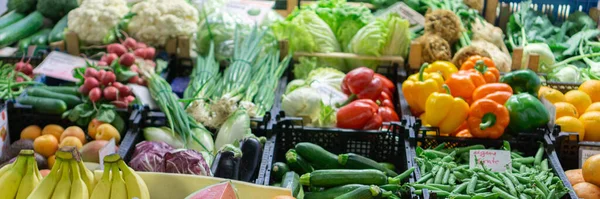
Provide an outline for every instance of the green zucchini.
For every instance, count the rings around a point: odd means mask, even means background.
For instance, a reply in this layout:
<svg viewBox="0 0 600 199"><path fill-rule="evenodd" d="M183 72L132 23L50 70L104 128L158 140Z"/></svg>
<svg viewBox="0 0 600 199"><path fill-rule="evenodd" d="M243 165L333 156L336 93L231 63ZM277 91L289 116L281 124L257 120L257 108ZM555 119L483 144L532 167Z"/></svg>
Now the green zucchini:
<svg viewBox="0 0 600 199"><path fill-rule="evenodd" d="M77 87L73 86L45 86L47 87L42 87L46 90L51 91L56 93L60 93L64 94L77 96L80 95L80 94Z"/></svg>
<svg viewBox="0 0 600 199"><path fill-rule="evenodd" d="M400 181L389 177L389 179L382 171L371 169L356 170L342 169L333 169L331 170L317 170L313 172L305 174L300 177L300 183L306 186L329 187L342 186L340 185L353 184L376 185L392 184L396 184Z"/></svg>
<svg viewBox="0 0 600 199"><path fill-rule="evenodd" d="M0 18L0 29L8 26L24 18L25 16L26 15L17 12L13 10L13 11L10 12L1 17Z"/></svg>
<svg viewBox="0 0 600 199"><path fill-rule="evenodd" d="M25 17L17 22L10 25L1 29L0 30L0 47L6 46L14 43L21 39L25 38L30 35L34 34L36 32L42 27L44 18L38 11L35 11Z"/></svg>
<svg viewBox="0 0 600 199"><path fill-rule="evenodd" d="M288 165L291 169L301 175L307 173L313 172L314 168L305 160L299 155L297 153L294 149L291 149L285 154Z"/></svg>
<svg viewBox="0 0 600 199"><path fill-rule="evenodd" d="M307 192L304 197L304 199L333 199L336 197L350 192L361 187L368 187L367 185L353 184L347 184L349 185L345 185L331 188L324 191L316 192Z"/></svg>
<svg viewBox="0 0 600 199"><path fill-rule="evenodd" d="M28 96L26 97L21 97L17 99L18 103L25 105L31 105L35 111L36 111L40 113L55 114L61 114L67 110L67 106L65 102L61 100L56 99L39 97Z"/></svg>
<svg viewBox="0 0 600 199"><path fill-rule="evenodd" d="M64 40L64 31L68 24L68 15L66 15L61 19L60 19L52 29L48 37L49 43L55 42L59 41Z"/></svg>
<svg viewBox="0 0 600 199"><path fill-rule="evenodd" d="M315 144L306 142L303 142L296 144L295 149L298 154L304 158L316 169L337 169L342 168L338 161L338 157L334 154L330 152Z"/></svg>
<svg viewBox="0 0 600 199"><path fill-rule="evenodd" d="M391 170L393 171L397 168L391 163L387 162L379 162L381 163L377 163L382 166L383 166L383 167Z"/></svg>
<svg viewBox="0 0 600 199"><path fill-rule="evenodd" d="M34 43L33 42L34 38L39 37L44 35L48 29L42 29L32 35L20 40L18 44L19 50L24 51L22 50L26 50L30 45L38 45Z"/></svg>
<svg viewBox="0 0 600 199"><path fill-rule="evenodd" d="M353 153L349 153L347 154L340 154L338 157L339 164L344 166L344 168L351 169L375 169L386 173L387 176L394 177L398 175L397 173L381 165L377 162L371 159Z"/></svg>
<svg viewBox="0 0 600 199"><path fill-rule="evenodd" d="M47 46L48 44L48 37L51 31L51 29L50 28L46 28L37 32L31 39L31 43L32 45L43 46Z"/></svg>
<svg viewBox="0 0 600 199"><path fill-rule="evenodd" d="M293 196L297 198L298 194L302 188L300 185L299 181L299 177L298 174L292 171L286 172L282 180L281 187L291 189Z"/></svg>
<svg viewBox="0 0 600 199"><path fill-rule="evenodd" d="M81 99L76 96L59 93L51 92L53 91L46 90L42 87L32 87L27 90L27 94L30 96L39 97L51 98L63 101L67 104L67 106L71 108L74 107L79 104L83 103Z"/></svg>
<svg viewBox="0 0 600 199"><path fill-rule="evenodd" d="M278 180L282 179L285 174L289 171L290 171L288 165L282 162L277 162L272 165L271 175L272 175L274 179Z"/></svg>
<svg viewBox="0 0 600 199"><path fill-rule="evenodd" d="M372 186L367 186L361 187L350 192L339 196L334 198L337 199L372 199L378 196L382 193L381 189L377 186L371 185Z"/></svg>

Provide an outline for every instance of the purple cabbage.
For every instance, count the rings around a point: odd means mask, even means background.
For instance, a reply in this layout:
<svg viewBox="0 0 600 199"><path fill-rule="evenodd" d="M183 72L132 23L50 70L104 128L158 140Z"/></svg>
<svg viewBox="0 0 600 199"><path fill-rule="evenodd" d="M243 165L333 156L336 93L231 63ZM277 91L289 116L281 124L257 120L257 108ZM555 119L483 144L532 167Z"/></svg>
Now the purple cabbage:
<svg viewBox="0 0 600 199"><path fill-rule="evenodd" d="M191 174L208 176L212 176L210 169L204 157L200 153L193 150L185 149L177 149L169 152L165 154L164 158L165 162L165 172L170 173Z"/></svg>
<svg viewBox="0 0 600 199"><path fill-rule="evenodd" d="M164 159L164 155L170 151L174 149L167 144L163 142L158 142L144 141L136 145L136 146L132 160L128 163L134 170L138 171L159 172L165 172Z"/></svg>

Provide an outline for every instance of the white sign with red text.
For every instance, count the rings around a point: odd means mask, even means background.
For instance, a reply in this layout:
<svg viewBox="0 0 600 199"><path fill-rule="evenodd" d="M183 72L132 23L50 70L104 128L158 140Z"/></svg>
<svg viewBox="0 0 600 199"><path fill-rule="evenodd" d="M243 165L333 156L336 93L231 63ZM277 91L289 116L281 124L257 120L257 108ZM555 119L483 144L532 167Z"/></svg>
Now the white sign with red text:
<svg viewBox="0 0 600 199"><path fill-rule="evenodd" d="M501 172L508 171L512 170L512 164L510 154L510 152L505 150L471 150L470 153L470 161L469 161L471 169L476 168L481 168L483 164L485 167L490 169L495 172Z"/></svg>

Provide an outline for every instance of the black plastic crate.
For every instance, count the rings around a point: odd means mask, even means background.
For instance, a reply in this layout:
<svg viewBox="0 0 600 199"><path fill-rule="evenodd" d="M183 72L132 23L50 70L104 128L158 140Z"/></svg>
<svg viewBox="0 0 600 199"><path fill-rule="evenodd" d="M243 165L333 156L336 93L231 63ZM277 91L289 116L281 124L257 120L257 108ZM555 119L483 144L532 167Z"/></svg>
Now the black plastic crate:
<svg viewBox="0 0 600 199"><path fill-rule="evenodd" d="M565 170L576 169L580 168L580 162L583 157L580 153L580 149L588 149L593 150L600 151L600 142L586 141L581 141L578 133L566 132L559 132L561 133L554 134L551 137L553 142L556 145L558 157L562 165Z"/></svg>
<svg viewBox="0 0 600 199"><path fill-rule="evenodd" d="M502 147L504 141L508 141L511 145L511 148L523 152L525 156L533 156L537 152L539 141L545 145L545 151L544 158L548 159L549 166L553 171L555 176L559 176L566 188L572 190L562 198L578 198L574 191L564 172L559 160L553 144L550 137L550 132L542 133L538 132L530 133L521 133L509 140L493 139L484 139L466 138L454 137L434 136L426 135L427 129L422 129L416 128L409 131L407 139L409 140L411 159L416 159L416 147L419 146L423 148L423 149L435 147L442 143L446 143L446 148L452 148L468 146L479 144L483 145L487 148L493 147L498 149ZM422 195L418 197L425 199L431 198L437 198L434 193L430 194L424 190ZM414 162L416 179L418 180L421 176L420 170L415 160Z"/></svg>

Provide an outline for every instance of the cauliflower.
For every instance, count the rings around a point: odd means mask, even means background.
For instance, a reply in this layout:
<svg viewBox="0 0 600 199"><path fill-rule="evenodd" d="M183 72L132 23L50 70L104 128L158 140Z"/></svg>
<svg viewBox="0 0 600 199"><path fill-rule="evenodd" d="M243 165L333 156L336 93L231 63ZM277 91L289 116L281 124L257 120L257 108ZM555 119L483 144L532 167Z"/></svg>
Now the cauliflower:
<svg viewBox="0 0 600 199"><path fill-rule="evenodd" d="M136 14L131 20L127 28L130 35L138 40L154 46L164 46L167 40L173 37L190 35L196 32L198 28L198 24L199 16L198 12L194 7L184 0L148 0L135 4L132 8L132 12Z"/></svg>
<svg viewBox="0 0 600 199"><path fill-rule="evenodd" d="M77 34L80 40L87 44L98 44L102 43L103 39L109 32L113 28L118 24L123 17L129 12L129 8L127 6L127 2L123 0L84 0L81 6L68 13L68 28Z"/></svg>

